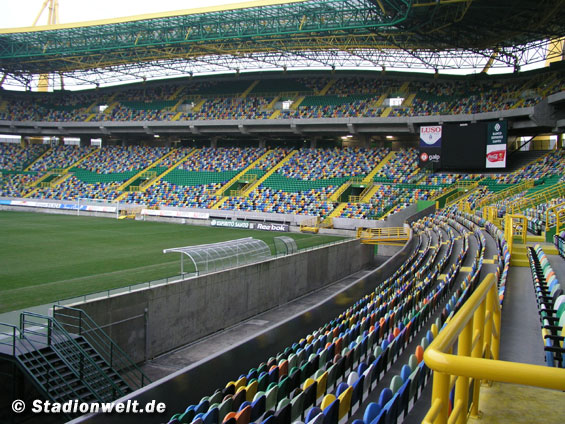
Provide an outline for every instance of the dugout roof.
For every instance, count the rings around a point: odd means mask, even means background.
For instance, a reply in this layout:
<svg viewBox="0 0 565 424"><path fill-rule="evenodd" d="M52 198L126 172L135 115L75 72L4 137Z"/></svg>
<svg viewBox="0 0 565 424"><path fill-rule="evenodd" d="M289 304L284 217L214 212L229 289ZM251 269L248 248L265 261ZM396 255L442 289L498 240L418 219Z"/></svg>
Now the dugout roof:
<svg viewBox="0 0 565 424"><path fill-rule="evenodd" d="M101 84L131 80L217 71L229 72L250 69L277 69L300 66L316 67L371 66L437 69L481 69L485 67L512 66L517 69L524 65L545 60L548 47L547 39L565 36L565 0L293 0L284 2L264 0L220 7L214 7L75 24L0 30L0 69L4 75L3 81L15 81L29 86L35 75L47 73L73 79L75 83Z"/></svg>
<svg viewBox="0 0 565 424"><path fill-rule="evenodd" d="M162 253L169 253L176 252L181 254L181 275L189 273L194 273L199 274L221 270L255 262L267 259L271 257L271 251L268 245L262 240L247 237L233 240L209 244L205 244L165 249ZM185 266L184 258L186 255L189 260Z"/></svg>

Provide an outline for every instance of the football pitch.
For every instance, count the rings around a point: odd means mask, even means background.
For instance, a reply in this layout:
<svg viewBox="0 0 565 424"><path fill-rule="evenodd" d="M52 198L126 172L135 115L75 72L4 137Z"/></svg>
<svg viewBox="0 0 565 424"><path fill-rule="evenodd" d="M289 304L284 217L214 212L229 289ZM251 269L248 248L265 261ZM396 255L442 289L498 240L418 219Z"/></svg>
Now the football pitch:
<svg viewBox="0 0 565 424"><path fill-rule="evenodd" d="M246 237L254 237L265 241L274 253L273 237L283 234L295 239L299 249L311 247L341 239L335 236L286 233L210 227L66 215L1 211L0 219L0 313L56 301L63 299L115 288L171 277L180 274L180 254L164 254L162 249L217 242Z"/></svg>

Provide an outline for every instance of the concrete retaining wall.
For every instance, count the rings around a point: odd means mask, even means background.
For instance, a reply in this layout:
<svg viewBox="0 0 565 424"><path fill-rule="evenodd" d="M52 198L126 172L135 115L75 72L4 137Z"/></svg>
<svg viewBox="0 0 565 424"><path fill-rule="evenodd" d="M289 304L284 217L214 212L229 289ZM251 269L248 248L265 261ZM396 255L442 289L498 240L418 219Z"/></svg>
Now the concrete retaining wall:
<svg viewBox="0 0 565 424"><path fill-rule="evenodd" d="M209 395L218 387L223 387L227 381L234 380L244 371L252 368L291 345L304 335L310 333L337 316L358 299L372 292L378 284L390 276L400 265L406 261L416 244L415 238L411 238L406 245L385 263L367 275L353 282L342 290L329 297L324 301L282 322L277 323L256 336L241 341L228 350L193 364L143 388L123 398L122 401L129 399L138 401L141 406L152 400L167 402L167 413L157 417L147 413L136 415L136 423L140 424L166 420L176 412L182 412L190 403L197 403L202 396ZM75 419L70 424L82 423L95 424L123 424L124 415L93 414Z"/></svg>
<svg viewBox="0 0 565 424"><path fill-rule="evenodd" d="M373 247L361 244L357 239L337 244L216 273L212 273L179 282L72 305L82 309L89 315L136 361L142 361L179 347L320 288L369 266L373 259Z"/></svg>

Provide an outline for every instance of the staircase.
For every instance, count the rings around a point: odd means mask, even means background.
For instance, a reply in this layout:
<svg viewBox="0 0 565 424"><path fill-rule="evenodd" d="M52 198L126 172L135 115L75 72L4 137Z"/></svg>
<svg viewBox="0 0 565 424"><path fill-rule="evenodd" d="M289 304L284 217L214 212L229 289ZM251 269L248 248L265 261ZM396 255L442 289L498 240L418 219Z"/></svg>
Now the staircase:
<svg viewBox="0 0 565 424"><path fill-rule="evenodd" d="M242 196L247 196L256 188L261 184L270 176L291 159L297 152L297 150L293 150L284 158L276 165L253 184L247 188L243 193L242 191Z"/></svg>
<svg viewBox="0 0 565 424"><path fill-rule="evenodd" d="M392 151L387 154L371 172L363 179L363 183L367 184L368 183L372 182L377 173L396 155L396 152Z"/></svg>
<svg viewBox="0 0 565 424"><path fill-rule="evenodd" d="M54 315L60 314L64 324L53 317L23 311L20 317L20 327L0 323L0 359L14 362L24 375L43 397L54 402L63 402L76 399L80 402L106 402L115 400L151 382L116 344L83 312L76 309L57 306ZM75 332L69 332L66 328L75 328ZM66 417L71 418L72 414Z"/></svg>
<svg viewBox="0 0 565 424"><path fill-rule="evenodd" d="M249 171L255 168L259 163L273 152L272 150L268 150L262 155L242 170L220 188L216 191L215 196L224 196L227 189L231 186L241 178Z"/></svg>
<svg viewBox="0 0 565 424"><path fill-rule="evenodd" d="M51 148L49 148L38 157L30 163L25 167L24 172L26 172L30 171L32 166L41 159L48 154L51 150Z"/></svg>
<svg viewBox="0 0 565 424"><path fill-rule="evenodd" d="M332 211L328 217L331 218L339 217L344 209L346 208L348 204L347 202L342 202L344 203L341 203Z"/></svg>
<svg viewBox="0 0 565 424"><path fill-rule="evenodd" d="M361 196L360 197L360 203L368 203L369 201L378 190L382 186L378 184L374 184L366 193Z"/></svg>

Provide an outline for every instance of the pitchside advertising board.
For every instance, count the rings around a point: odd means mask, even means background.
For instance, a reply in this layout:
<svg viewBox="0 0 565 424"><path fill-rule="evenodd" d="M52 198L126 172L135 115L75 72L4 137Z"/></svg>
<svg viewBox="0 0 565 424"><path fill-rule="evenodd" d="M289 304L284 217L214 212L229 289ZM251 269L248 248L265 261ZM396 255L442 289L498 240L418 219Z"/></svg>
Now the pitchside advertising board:
<svg viewBox="0 0 565 424"><path fill-rule="evenodd" d="M217 227L235 228L244 229L259 230L268 231L272 231L289 232L289 225L285 224L269 223L257 223L245 221L225 220L218 219L210 220L210 226Z"/></svg>
<svg viewBox="0 0 565 424"><path fill-rule="evenodd" d="M487 140L486 151L485 168L506 168L507 144L507 121L499 121L497 122L489 122L487 128Z"/></svg>
<svg viewBox="0 0 565 424"><path fill-rule="evenodd" d="M420 167L427 167L432 166L438 169L441 165L441 155L442 133L442 126L438 125L439 126L424 126L420 128L420 140L419 144L420 150L420 155L419 159L420 163Z"/></svg>

